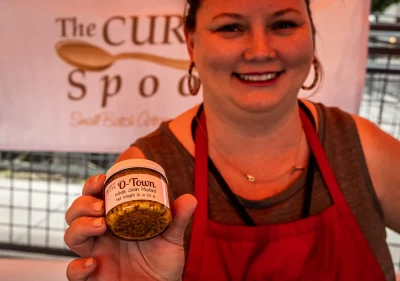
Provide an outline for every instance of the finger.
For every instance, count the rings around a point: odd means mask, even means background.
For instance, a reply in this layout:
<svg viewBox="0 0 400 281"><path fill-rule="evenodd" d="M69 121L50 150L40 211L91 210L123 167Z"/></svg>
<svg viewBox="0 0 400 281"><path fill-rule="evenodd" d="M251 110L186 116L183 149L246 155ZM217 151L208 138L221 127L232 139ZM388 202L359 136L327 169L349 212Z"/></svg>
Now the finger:
<svg viewBox="0 0 400 281"><path fill-rule="evenodd" d="M96 260L93 258L89 258L85 259L76 259L70 262L67 267L67 279L70 281L86 281L90 275L95 269L97 265Z"/></svg>
<svg viewBox="0 0 400 281"><path fill-rule="evenodd" d="M173 203L171 207L172 214L173 218L172 222L168 229L165 231L163 235L165 239L174 244L183 245L183 241L185 230L197 205L197 201L195 197L189 194L185 194L176 199Z"/></svg>
<svg viewBox="0 0 400 281"><path fill-rule="evenodd" d="M101 174L90 177L85 183L82 191L82 195L89 195L98 197L98 196L102 194L103 186L105 180L105 176L104 174Z"/></svg>
<svg viewBox="0 0 400 281"><path fill-rule="evenodd" d="M102 235L106 232L106 227L104 217L97 218L87 217L80 217L72 222L70 226L65 230L64 240L66 244L72 251L81 256L85 257L90 256L94 245L94 237Z"/></svg>
<svg viewBox="0 0 400 281"><path fill-rule="evenodd" d="M97 217L104 216L104 201L91 196L82 196L74 200L70 207L66 212L65 219L68 225L69 225L76 219L80 217Z"/></svg>

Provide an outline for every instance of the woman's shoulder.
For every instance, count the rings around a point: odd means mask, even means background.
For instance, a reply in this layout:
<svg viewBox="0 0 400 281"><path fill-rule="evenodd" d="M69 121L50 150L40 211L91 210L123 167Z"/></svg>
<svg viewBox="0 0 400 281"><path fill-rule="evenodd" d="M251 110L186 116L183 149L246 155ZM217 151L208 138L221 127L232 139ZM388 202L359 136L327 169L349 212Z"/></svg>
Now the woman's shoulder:
<svg viewBox="0 0 400 281"><path fill-rule="evenodd" d="M400 206L398 203L400 199L400 175L398 165L400 165L400 142L392 136L385 132L372 122L359 116L353 115L354 120L359 134L361 143L373 185L383 209L387 226L398 232L400 231L400 222L397 218L400 211Z"/></svg>
<svg viewBox="0 0 400 281"><path fill-rule="evenodd" d="M178 142L192 155L194 155L194 145L191 134L191 123L198 109L199 105L197 105L187 110L176 117L168 121L162 122L159 127L155 130L144 136L139 138L128 148L118 157L117 162L128 159L137 158L152 158L148 156L152 153L149 152L148 144L160 141L164 137L172 138L174 142Z"/></svg>
<svg viewBox="0 0 400 281"><path fill-rule="evenodd" d="M370 178L377 197L383 209L386 225L398 232L400 231L400 221L396 218L400 212L400 206L398 203L400 199L400 188L398 188L400 181L400 174L397 167L400 163L400 142L395 138L381 129L378 125L363 117L345 111L337 107L331 107L319 103L314 105L318 111L322 111L325 125L328 127L324 130L334 130L338 131L334 135L339 136L344 132L348 132L353 137L353 141L359 141L363 153ZM343 139L350 140L348 135L346 139L343 135Z"/></svg>

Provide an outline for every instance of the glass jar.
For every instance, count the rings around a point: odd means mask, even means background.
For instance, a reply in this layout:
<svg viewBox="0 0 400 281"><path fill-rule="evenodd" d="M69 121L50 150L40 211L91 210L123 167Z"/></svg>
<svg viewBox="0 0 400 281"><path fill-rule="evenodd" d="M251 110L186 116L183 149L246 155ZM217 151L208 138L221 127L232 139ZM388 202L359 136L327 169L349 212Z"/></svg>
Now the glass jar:
<svg viewBox="0 0 400 281"><path fill-rule="evenodd" d="M131 159L116 163L106 172L106 180L104 184L104 191L106 215L105 220L109 230L118 237L123 240L138 241L150 239L160 234L167 229L171 222L172 218L168 196L168 183L165 172L161 166L154 162L146 159Z"/></svg>

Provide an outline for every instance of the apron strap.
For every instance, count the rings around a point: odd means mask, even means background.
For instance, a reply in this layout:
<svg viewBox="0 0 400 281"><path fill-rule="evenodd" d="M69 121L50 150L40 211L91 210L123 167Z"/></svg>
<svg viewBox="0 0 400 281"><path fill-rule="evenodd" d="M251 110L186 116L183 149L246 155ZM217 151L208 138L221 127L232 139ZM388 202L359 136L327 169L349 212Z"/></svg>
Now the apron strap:
<svg viewBox="0 0 400 281"><path fill-rule="evenodd" d="M327 187L338 212L344 219L342 219L342 225L344 229L346 229L350 238L356 246L360 255L360 259L364 259L368 271L374 275L374 280L385 280L383 273L355 217L352 211L346 201L332 170L322 146L314 130L311 130L312 126L307 117L303 112L300 112L300 116L302 120L304 131L306 132L308 141L317 161L319 169L322 175L322 177Z"/></svg>
<svg viewBox="0 0 400 281"><path fill-rule="evenodd" d="M319 170L332 198L333 202L338 205L347 207L347 210L350 210L344 198L334 175L326 156L322 146L314 129L306 114L302 111L300 111L300 117L302 121L304 131L307 137L307 140L314 156L318 164Z"/></svg>
<svg viewBox="0 0 400 281"><path fill-rule="evenodd" d="M196 280L199 278L198 274L199 274L198 270L201 266L203 254L206 229L207 228L208 212L208 171L203 171L207 169L208 153L208 144L206 136L198 129L196 131L195 158L194 181L194 195L198 202L197 206L194 212L193 218L192 229L189 248L183 276L183 280ZM201 114L199 118L200 124L206 124L206 119L205 114Z"/></svg>

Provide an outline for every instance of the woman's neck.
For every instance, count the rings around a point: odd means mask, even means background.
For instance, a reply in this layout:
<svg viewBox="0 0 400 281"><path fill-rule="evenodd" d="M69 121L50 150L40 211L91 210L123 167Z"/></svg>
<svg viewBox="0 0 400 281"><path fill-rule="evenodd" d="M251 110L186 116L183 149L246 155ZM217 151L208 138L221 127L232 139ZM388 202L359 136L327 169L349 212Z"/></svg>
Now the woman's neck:
<svg viewBox="0 0 400 281"><path fill-rule="evenodd" d="M225 156L239 156L245 151L250 157L262 153L264 157L272 157L280 155L284 152L297 147L300 134L303 133L298 111L298 106L297 101L287 106L282 107L263 113L249 113L239 109L231 110L227 108L214 107L205 103L205 112L207 119L207 126L210 150L215 150L219 153Z"/></svg>

